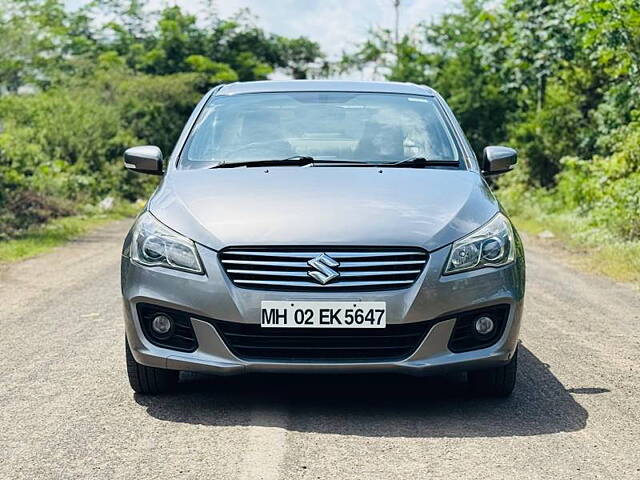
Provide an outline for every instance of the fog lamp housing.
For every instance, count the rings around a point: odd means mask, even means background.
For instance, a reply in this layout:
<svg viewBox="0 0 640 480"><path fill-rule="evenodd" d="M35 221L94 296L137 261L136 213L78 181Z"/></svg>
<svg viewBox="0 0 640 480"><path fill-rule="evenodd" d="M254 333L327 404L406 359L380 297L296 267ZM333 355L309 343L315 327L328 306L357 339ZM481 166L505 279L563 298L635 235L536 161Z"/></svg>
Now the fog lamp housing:
<svg viewBox="0 0 640 480"><path fill-rule="evenodd" d="M470 351L488 347L496 343L500 338L504 331L508 320L510 308L509 304L500 304L458 313L455 315L456 319L454 326L448 345L449 350L455 353Z"/></svg>
<svg viewBox="0 0 640 480"><path fill-rule="evenodd" d="M197 339L192 324L191 319L192 315L186 312L162 306L145 303L140 303L136 305L140 325L145 337L150 343L159 347L186 352L194 352L198 347Z"/></svg>

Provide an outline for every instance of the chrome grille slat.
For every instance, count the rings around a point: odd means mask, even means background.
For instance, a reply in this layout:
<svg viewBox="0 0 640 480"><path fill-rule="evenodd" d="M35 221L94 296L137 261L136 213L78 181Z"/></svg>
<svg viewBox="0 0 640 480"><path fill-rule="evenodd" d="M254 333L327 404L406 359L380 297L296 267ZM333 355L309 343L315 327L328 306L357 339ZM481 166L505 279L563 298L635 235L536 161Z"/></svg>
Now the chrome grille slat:
<svg viewBox="0 0 640 480"><path fill-rule="evenodd" d="M284 286L293 287L309 287L332 288L355 287L378 286L404 285L408 284L412 284L415 280L381 281L377 280L371 281L354 281L356 282L345 281L321 285L312 282L267 280L235 280L235 283L239 284L262 285Z"/></svg>
<svg viewBox="0 0 640 480"><path fill-rule="evenodd" d="M269 276L299 277L305 278L309 277L306 271L298 271L284 270L280 271L264 270L254 270L232 269L227 269L227 273L231 275L236 274L252 275Z"/></svg>
<svg viewBox="0 0 640 480"><path fill-rule="evenodd" d="M227 269L227 273L232 274L243 274L267 276L283 276L306 277L310 277L306 271L281 271L259 270ZM392 271L346 271L341 273L341 277L356 277L379 276L398 275L419 274L421 270L394 270Z"/></svg>
<svg viewBox="0 0 640 480"><path fill-rule="evenodd" d="M242 247L222 249L219 253L219 259L223 268L232 282L238 287L256 289L267 289L285 291L337 290L354 291L369 291L406 288L413 284L420 275L428 260L428 253L421 248L401 247L318 247Z"/></svg>
<svg viewBox="0 0 640 480"><path fill-rule="evenodd" d="M300 262L294 261L290 262L274 261L235 260L223 259L222 263L227 264L250 265L276 266L285 267L308 268L308 264L305 262ZM381 266L406 265L415 265L424 264L425 260L413 260L409 261L385 261L363 262L340 262L340 268L372 267Z"/></svg>
<svg viewBox="0 0 640 480"><path fill-rule="evenodd" d="M340 262L340 268L349 268L368 267L387 266L410 265L424 265L425 260L411 260L409 261L385 261L363 262Z"/></svg>

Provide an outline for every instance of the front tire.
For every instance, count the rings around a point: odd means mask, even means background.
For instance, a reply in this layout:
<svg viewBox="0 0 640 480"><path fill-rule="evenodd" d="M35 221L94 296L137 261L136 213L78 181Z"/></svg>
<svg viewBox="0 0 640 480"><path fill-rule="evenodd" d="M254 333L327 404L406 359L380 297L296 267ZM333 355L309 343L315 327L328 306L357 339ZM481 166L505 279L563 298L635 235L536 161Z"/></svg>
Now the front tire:
<svg viewBox="0 0 640 480"><path fill-rule="evenodd" d="M504 397L510 396L515 386L516 379L518 350L516 349L512 359L504 366L468 372L468 378L471 390L474 394L483 396Z"/></svg>
<svg viewBox="0 0 640 480"><path fill-rule="evenodd" d="M179 371L146 366L141 364L136 361L131 352L127 339L125 337L125 351L127 372L130 385L135 392L141 394L157 394L166 393L174 390L178 384L179 376Z"/></svg>

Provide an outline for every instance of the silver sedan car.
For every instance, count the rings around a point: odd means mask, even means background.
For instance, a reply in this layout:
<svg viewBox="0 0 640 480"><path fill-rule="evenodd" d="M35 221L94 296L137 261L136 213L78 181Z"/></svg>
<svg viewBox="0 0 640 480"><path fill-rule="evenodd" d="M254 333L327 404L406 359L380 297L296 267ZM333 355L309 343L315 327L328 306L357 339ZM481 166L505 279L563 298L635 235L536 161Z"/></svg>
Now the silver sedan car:
<svg viewBox="0 0 640 480"><path fill-rule="evenodd" d="M156 146L132 147L124 155L127 169L164 177L125 239L121 269L126 331L126 358L130 385L138 393L161 393L177 386L180 370L232 375L251 372L346 373L396 372L420 376L465 371L471 391L481 394L505 396L513 391L516 375L518 337L525 286L525 264L520 238L489 188L486 177L513 169L517 153L508 147L487 146L479 162L449 107L439 94L428 87L402 83L317 81L274 81L227 84L213 89L197 105L168 160Z"/></svg>

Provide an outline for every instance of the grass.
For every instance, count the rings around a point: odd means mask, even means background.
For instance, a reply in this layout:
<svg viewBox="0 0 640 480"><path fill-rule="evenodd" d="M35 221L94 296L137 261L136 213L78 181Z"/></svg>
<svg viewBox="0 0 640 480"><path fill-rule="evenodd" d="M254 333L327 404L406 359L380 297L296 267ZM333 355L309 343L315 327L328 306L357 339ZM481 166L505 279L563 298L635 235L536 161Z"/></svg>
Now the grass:
<svg viewBox="0 0 640 480"><path fill-rule="evenodd" d="M619 238L604 229L595 227L586 218L575 213L549 213L533 206L525 206L519 205L517 214L511 215L511 219L519 230L536 236L545 230L554 233L553 246L560 245L569 255L570 263L586 271L605 275L615 280L632 284L640 288L640 241L627 241Z"/></svg>
<svg viewBox="0 0 640 480"><path fill-rule="evenodd" d="M16 238L0 242L0 263L12 262L32 257L46 252L86 233L108 222L134 216L142 209L140 204L120 202L115 204L113 208L107 211L100 211L96 209L89 210L85 214L55 219L45 224L33 228Z"/></svg>

